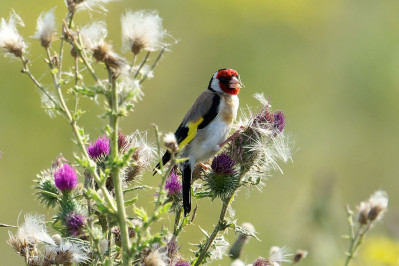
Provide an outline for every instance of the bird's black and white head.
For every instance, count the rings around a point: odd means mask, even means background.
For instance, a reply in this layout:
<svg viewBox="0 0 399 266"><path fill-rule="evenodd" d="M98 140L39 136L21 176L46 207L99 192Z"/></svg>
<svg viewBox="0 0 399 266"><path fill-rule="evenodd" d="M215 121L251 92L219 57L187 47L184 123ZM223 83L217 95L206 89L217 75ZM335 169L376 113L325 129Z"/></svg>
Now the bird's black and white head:
<svg viewBox="0 0 399 266"><path fill-rule="evenodd" d="M238 73L235 70L231 69L219 69L213 76L210 81L208 89L209 89L216 92L220 92L231 95L237 95L239 92L242 86Z"/></svg>

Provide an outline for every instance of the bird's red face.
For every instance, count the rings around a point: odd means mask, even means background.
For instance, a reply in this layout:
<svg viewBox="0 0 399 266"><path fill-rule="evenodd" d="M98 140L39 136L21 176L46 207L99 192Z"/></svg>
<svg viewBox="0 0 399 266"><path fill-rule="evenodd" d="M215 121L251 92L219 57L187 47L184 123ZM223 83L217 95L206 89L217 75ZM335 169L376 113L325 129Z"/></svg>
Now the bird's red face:
<svg viewBox="0 0 399 266"><path fill-rule="evenodd" d="M221 90L226 93L232 95L237 95L239 92L242 85L241 81L240 81L238 73L235 70L231 69L222 69L217 72L216 78L218 79L218 84Z"/></svg>

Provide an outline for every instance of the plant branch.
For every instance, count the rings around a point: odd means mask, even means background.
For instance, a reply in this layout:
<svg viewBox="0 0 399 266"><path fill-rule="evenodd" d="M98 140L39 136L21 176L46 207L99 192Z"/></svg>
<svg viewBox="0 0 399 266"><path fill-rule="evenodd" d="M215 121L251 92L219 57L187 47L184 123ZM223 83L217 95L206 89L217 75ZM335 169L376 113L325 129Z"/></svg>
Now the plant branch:
<svg viewBox="0 0 399 266"><path fill-rule="evenodd" d="M140 72L140 71L147 61L151 52L149 51L148 51L145 57L142 61L134 76L134 79L136 79Z"/></svg>
<svg viewBox="0 0 399 266"><path fill-rule="evenodd" d="M152 65L148 73L145 74L139 82L139 84L140 84L147 79L148 75L149 72L153 71L153 70L156 66L162 56L165 51L166 48L164 47L160 52L157 57L153 64Z"/></svg>
<svg viewBox="0 0 399 266"><path fill-rule="evenodd" d="M112 130L111 137L111 155L110 159L112 163L112 168L111 173L114 185L118 219L121 234L123 265L130 265L130 246L127 223L126 220L126 213L124 205L124 199L123 195L122 182L120 174L120 167L119 160L118 143L119 121L119 107L117 91L115 78L111 69L107 67L109 75L109 79L111 86L111 105L112 111L110 117L110 125Z"/></svg>
<svg viewBox="0 0 399 266"><path fill-rule="evenodd" d="M66 30L64 25L62 28L62 33L60 46L59 59L59 65L58 70L59 68L59 75L58 77L60 80L61 76L62 68L63 56L65 39L66 35L65 36ZM72 23L74 14L74 11L69 11L64 22L67 20L68 20L68 27L67 29L71 28Z"/></svg>
<svg viewBox="0 0 399 266"><path fill-rule="evenodd" d="M45 89L37 80L30 71L28 64L28 60L21 56L20 58L24 67L22 70L22 73L26 74L33 82L43 93L55 106L57 108L61 108L61 107L54 99Z"/></svg>
<svg viewBox="0 0 399 266"><path fill-rule="evenodd" d="M234 192L233 195L228 198L225 200L223 200L223 206L220 215L219 220L212 233L207 240L203 248L202 249L200 254L198 258L195 262L194 266L196 266L200 265L202 261L205 257L208 251L211 246L217 235L220 231L224 231L226 228L225 223L225 217L228 207L231 203L234 196Z"/></svg>
<svg viewBox="0 0 399 266"><path fill-rule="evenodd" d="M77 140L78 145L83 153L86 160L92 163L94 167L89 167L89 171L94 177L98 185L102 191L108 203L113 211L116 212L116 207L114 201L105 186L101 179L97 173L97 165L93 162L88 154L78 127L75 120L71 114L68 107L65 102L61 89L61 88L54 71L54 67L51 62L51 56L48 48L47 53L49 62L49 66L53 77L54 84L61 106L62 110L66 117L73 130L73 132Z"/></svg>

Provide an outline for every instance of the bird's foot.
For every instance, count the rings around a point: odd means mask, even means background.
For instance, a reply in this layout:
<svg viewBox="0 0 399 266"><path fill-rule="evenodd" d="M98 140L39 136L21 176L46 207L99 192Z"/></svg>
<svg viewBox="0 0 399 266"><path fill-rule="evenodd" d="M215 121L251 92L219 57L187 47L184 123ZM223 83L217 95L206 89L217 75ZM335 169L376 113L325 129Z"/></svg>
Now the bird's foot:
<svg viewBox="0 0 399 266"><path fill-rule="evenodd" d="M208 170L209 168L209 166L205 165L205 164L201 162L199 163L201 167L205 170Z"/></svg>

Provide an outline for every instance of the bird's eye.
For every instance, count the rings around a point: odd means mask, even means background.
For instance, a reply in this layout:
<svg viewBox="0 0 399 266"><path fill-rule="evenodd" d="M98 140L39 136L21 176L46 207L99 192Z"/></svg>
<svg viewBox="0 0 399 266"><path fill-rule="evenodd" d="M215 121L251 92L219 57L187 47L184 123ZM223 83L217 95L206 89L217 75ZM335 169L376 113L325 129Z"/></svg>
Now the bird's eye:
<svg viewBox="0 0 399 266"><path fill-rule="evenodd" d="M220 77L219 80L221 83L228 83L230 79L225 77Z"/></svg>

